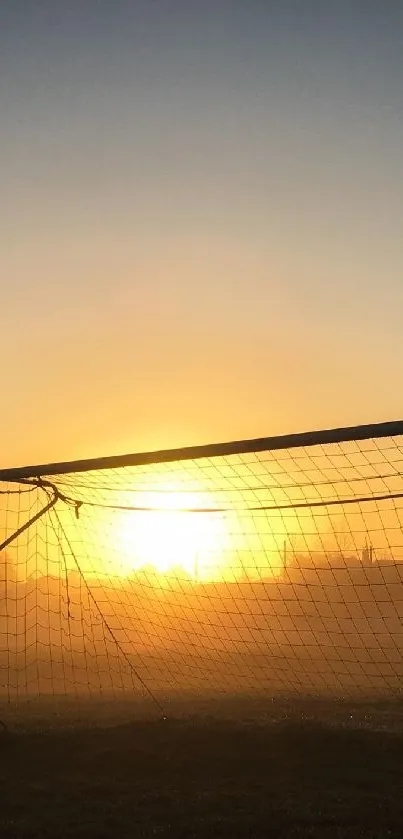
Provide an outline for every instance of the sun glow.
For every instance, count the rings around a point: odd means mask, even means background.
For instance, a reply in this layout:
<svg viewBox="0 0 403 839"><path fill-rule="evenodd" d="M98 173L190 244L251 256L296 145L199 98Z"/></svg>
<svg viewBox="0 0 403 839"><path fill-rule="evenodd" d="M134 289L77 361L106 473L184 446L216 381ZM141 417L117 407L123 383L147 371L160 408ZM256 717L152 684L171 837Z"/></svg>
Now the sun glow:
<svg viewBox="0 0 403 839"><path fill-rule="evenodd" d="M172 491L163 492L159 491L157 495L151 491L137 494L136 503L140 509L120 512L114 526L116 541L116 547L122 567L127 573L149 567L160 574L166 574L175 569L196 580L205 580L219 576L231 546L229 532L224 518L218 513L214 513L214 501L203 493Z"/></svg>
<svg viewBox="0 0 403 839"><path fill-rule="evenodd" d="M141 483L135 483L107 498L107 506L99 509L85 508L80 513L85 558L81 563L87 575L123 580L138 574L147 576L147 585L169 585L172 579L202 582L222 582L282 575L286 561L297 548L298 522L294 512L248 510L242 498L237 502L231 494L225 492L215 493L197 482L184 479L171 481L152 475L146 477L142 474Z"/></svg>

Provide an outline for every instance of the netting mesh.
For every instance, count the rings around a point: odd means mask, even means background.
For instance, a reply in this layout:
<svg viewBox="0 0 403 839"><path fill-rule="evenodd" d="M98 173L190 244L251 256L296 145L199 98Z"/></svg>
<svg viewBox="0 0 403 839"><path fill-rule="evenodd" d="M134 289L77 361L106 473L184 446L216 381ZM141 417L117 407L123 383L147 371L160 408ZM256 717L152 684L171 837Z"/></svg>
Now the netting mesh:
<svg viewBox="0 0 403 839"><path fill-rule="evenodd" d="M116 694L147 696L162 705L171 697L237 695L394 696L400 694L403 671L403 436L274 450L267 450L173 462L18 478L0 483L0 694L15 699L50 695L107 696Z"/></svg>

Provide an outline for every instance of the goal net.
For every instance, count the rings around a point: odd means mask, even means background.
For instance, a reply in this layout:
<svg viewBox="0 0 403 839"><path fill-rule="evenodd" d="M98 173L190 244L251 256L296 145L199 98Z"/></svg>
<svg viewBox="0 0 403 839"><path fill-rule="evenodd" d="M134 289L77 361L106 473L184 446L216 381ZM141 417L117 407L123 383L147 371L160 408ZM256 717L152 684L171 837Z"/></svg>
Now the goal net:
<svg viewBox="0 0 403 839"><path fill-rule="evenodd" d="M0 471L0 698L20 701L40 696L143 697L163 708L174 697L264 696L391 697L401 694L403 671L403 422L89 461Z"/></svg>

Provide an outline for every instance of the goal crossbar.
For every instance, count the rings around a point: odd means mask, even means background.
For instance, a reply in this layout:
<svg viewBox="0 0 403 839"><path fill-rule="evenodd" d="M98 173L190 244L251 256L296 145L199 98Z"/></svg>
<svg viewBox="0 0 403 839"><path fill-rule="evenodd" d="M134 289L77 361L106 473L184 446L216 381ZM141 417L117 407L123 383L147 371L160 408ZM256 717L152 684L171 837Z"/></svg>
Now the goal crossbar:
<svg viewBox="0 0 403 839"><path fill-rule="evenodd" d="M403 420L386 422L266 437L228 442L167 449L104 457L9 468L0 470L0 481L17 481L21 479L39 478L44 475L49 476L154 464L215 457L220 456L240 455L253 452L270 451L343 443L398 436L403 434Z"/></svg>

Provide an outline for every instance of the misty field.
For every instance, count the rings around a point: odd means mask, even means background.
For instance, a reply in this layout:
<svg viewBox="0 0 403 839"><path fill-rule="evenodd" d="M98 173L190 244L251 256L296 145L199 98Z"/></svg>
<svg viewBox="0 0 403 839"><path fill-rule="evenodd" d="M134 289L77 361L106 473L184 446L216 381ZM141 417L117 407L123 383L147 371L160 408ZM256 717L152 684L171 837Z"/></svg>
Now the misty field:
<svg viewBox="0 0 403 839"><path fill-rule="evenodd" d="M138 719L130 706L95 707L91 724L84 708L68 709L42 717L7 716L8 734L0 734L0 780L1 786L0 835L6 839L29 837L96 837L100 839L167 836L182 839L213 837L329 837L401 837L403 830L403 709L399 704L366 706L301 702L291 705L281 701L259 709L224 706L214 717L200 714L190 716L183 708L167 719Z"/></svg>

